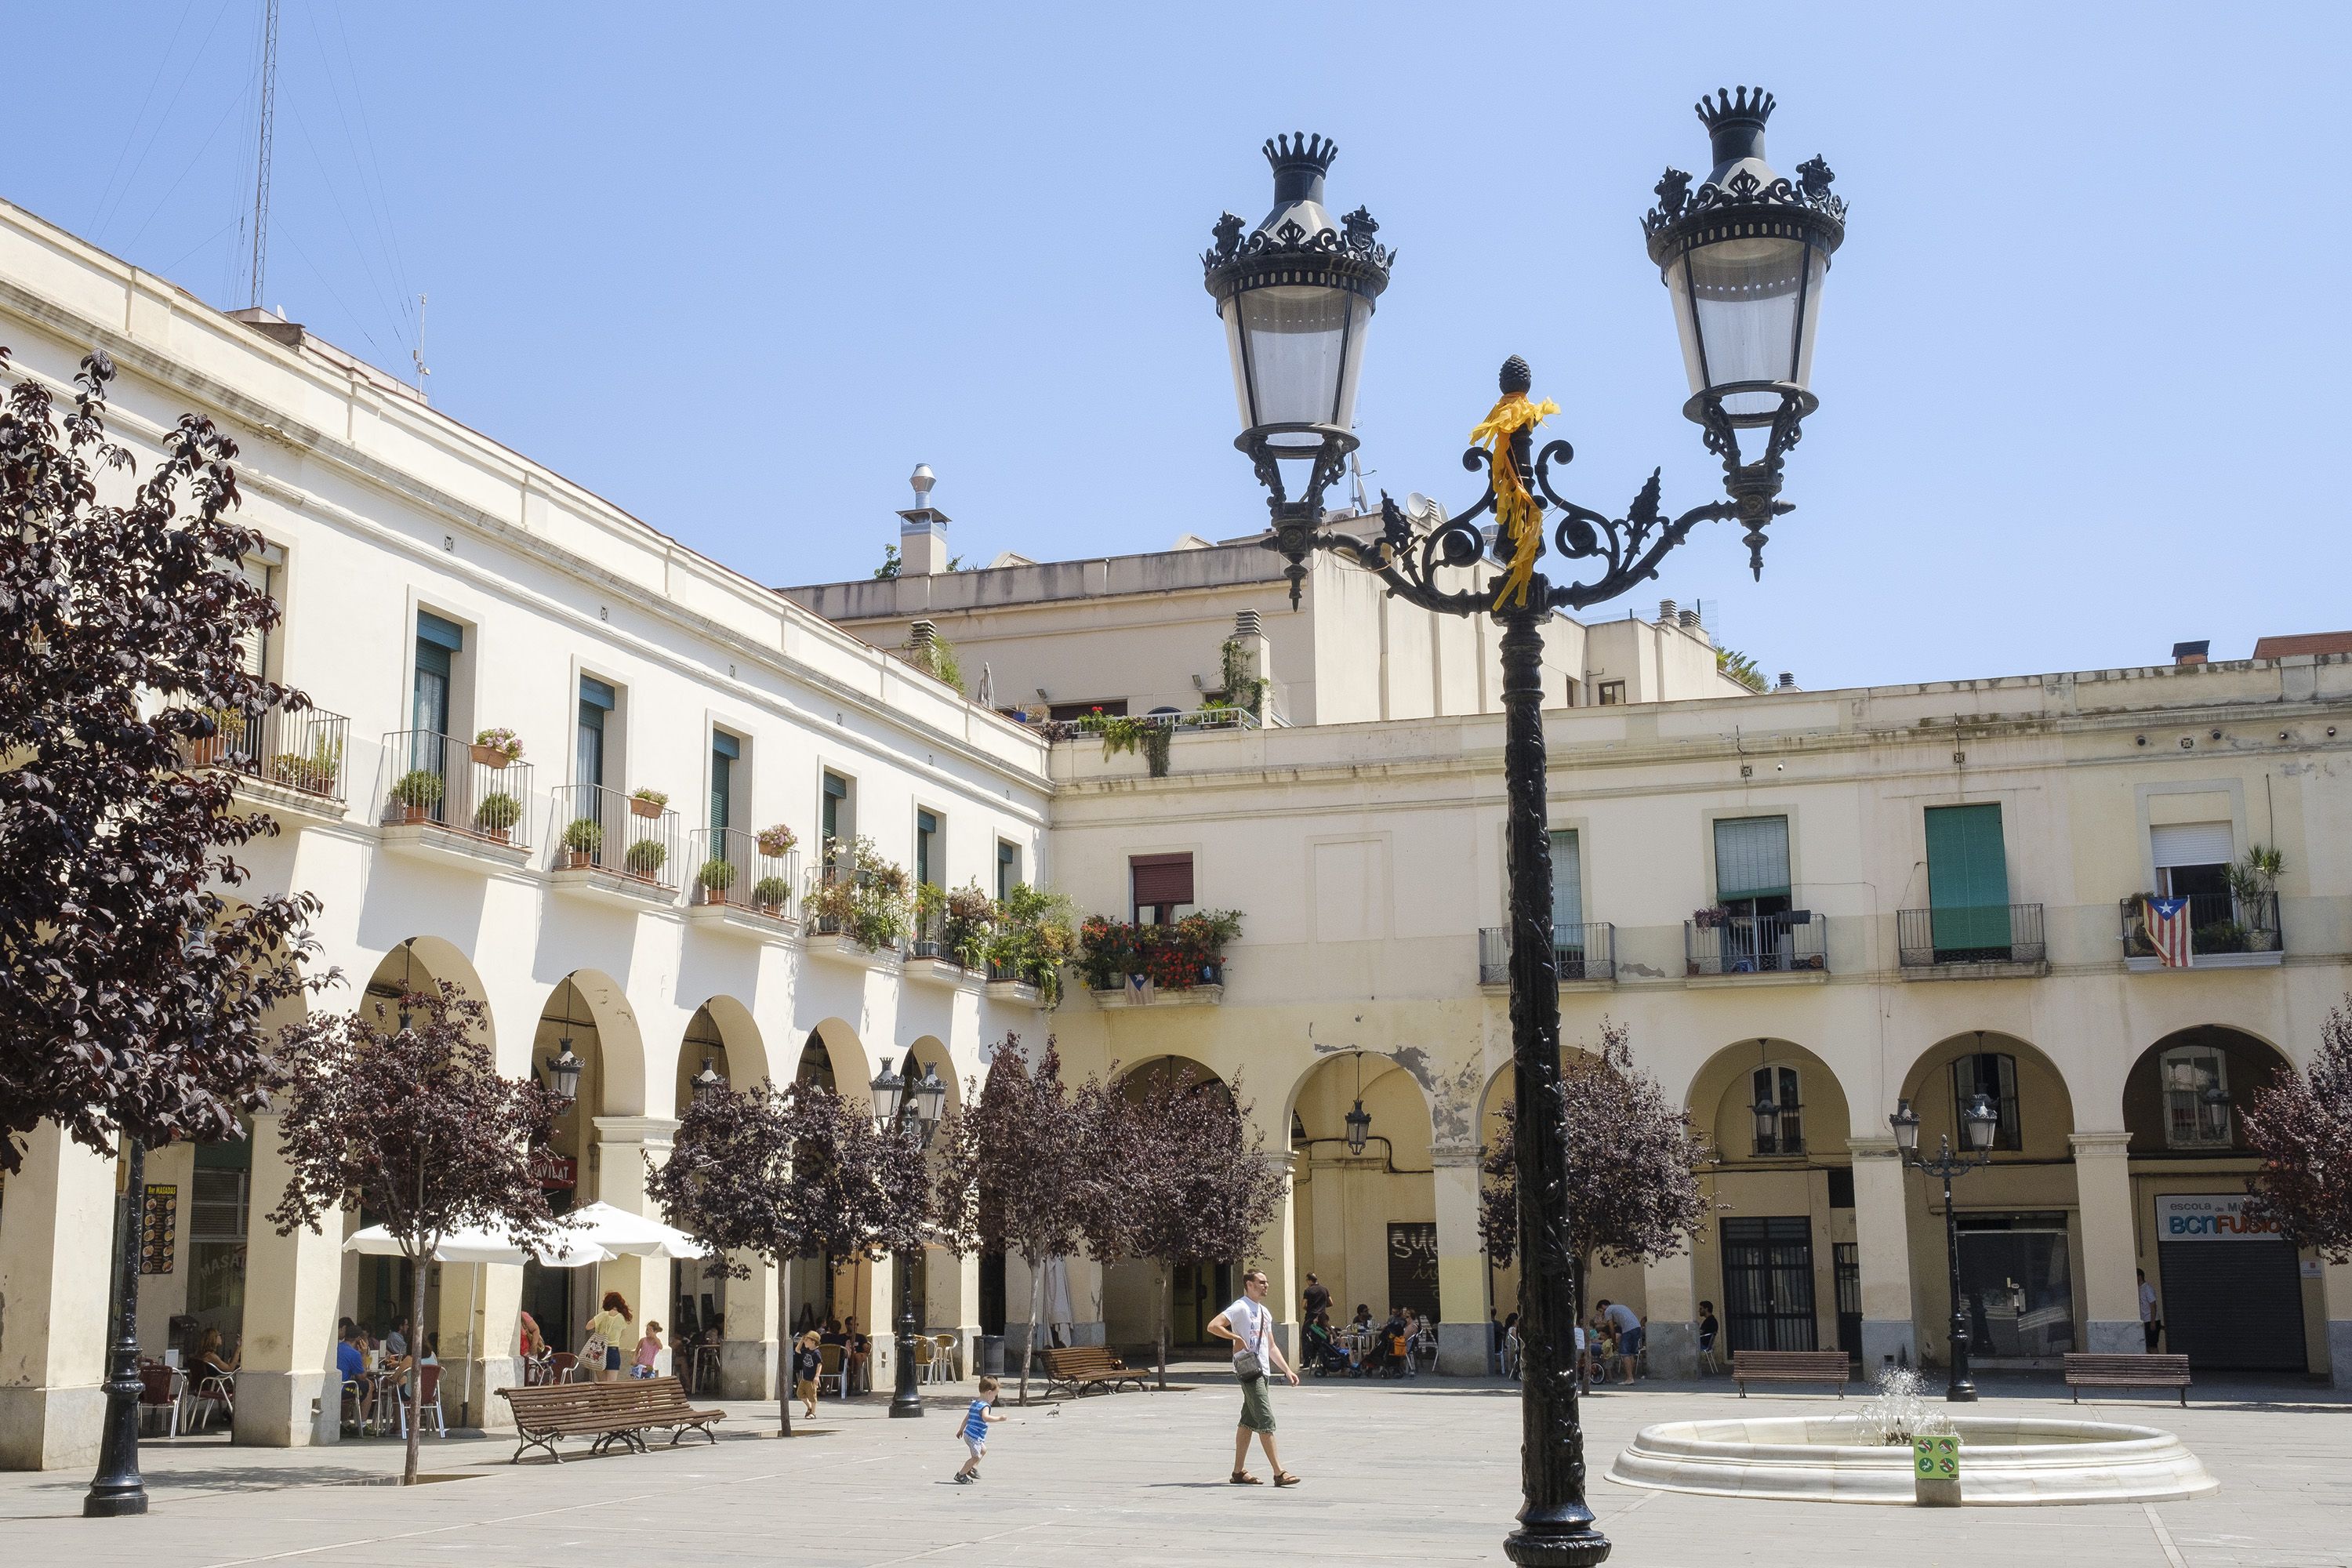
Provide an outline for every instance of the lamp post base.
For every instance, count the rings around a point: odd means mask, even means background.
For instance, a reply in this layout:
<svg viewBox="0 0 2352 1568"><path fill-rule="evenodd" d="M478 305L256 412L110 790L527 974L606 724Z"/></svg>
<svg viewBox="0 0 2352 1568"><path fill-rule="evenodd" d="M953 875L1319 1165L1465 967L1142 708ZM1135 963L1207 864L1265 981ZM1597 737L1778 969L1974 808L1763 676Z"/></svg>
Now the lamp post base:
<svg viewBox="0 0 2352 1568"><path fill-rule="evenodd" d="M1505 1551L1510 1561L1526 1568L1592 1568L1608 1559L1612 1544L1602 1533L1589 1527L1566 1531L1518 1530L1507 1538Z"/></svg>

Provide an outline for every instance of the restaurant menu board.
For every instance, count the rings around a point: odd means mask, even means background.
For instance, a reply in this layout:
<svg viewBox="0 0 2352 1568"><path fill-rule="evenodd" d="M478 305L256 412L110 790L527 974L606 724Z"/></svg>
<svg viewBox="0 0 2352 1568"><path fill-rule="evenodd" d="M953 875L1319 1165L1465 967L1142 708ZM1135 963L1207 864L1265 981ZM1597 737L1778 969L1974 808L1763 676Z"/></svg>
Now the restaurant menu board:
<svg viewBox="0 0 2352 1568"><path fill-rule="evenodd" d="M142 1275L166 1275L173 1272L178 1188L175 1184L149 1184L144 1188L141 1236L141 1271Z"/></svg>

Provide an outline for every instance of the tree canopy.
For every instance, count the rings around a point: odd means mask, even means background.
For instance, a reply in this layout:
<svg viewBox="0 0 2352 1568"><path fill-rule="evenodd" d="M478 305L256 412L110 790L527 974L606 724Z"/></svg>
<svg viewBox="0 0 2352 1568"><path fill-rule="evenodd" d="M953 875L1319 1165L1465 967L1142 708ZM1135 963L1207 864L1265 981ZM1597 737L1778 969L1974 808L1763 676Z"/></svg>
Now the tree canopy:
<svg viewBox="0 0 2352 1568"><path fill-rule="evenodd" d="M2352 1263L2352 997L2323 1023L2319 1049L2306 1072L2282 1072L2273 1083L2255 1093L2242 1114L2247 1142L2263 1162L2251 1185L2250 1219L2276 1224L2284 1238L2297 1246L2315 1247L2331 1263Z"/></svg>

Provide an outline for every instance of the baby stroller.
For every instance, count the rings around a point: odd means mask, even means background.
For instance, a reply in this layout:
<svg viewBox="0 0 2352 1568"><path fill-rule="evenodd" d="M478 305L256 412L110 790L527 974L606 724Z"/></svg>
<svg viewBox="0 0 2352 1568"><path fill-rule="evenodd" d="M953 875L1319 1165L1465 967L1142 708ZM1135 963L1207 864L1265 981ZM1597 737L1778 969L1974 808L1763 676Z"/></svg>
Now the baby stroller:
<svg viewBox="0 0 2352 1568"><path fill-rule="evenodd" d="M1310 1327L1304 1337L1308 1366L1314 1375L1320 1377L1349 1375L1352 1370L1348 1352L1338 1345L1328 1331Z"/></svg>

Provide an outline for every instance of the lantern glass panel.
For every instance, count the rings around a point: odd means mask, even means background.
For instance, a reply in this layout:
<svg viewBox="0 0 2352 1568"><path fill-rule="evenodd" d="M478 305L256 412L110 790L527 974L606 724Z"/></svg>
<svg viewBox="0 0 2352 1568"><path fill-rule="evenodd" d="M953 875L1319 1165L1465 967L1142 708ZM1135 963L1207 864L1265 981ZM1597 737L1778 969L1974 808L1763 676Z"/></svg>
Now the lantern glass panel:
<svg viewBox="0 0 2352 1568"><path fill-rule="evenodd" d="M1827 268L1827 253L1791 237L1740 237L1702 246L1670 263L1664 275L1672 296L1691 390L1695 394L1743 382L1785 382L1808 386L1822 284ZM1735 418L1769 416L1780 407L1777 394L1752 392L1727 395L1724 408Z"/></svg>
<svg viewBox="0 0 2352 1568"><path fill-rule="evenodd" d="M1238 409L1244 429L1273 424L1318 424L1350 428L1370 300L1342 289L1324 286L1271 285L1244 290L1227 299L1221 308L1234 372Z"/></svg>

